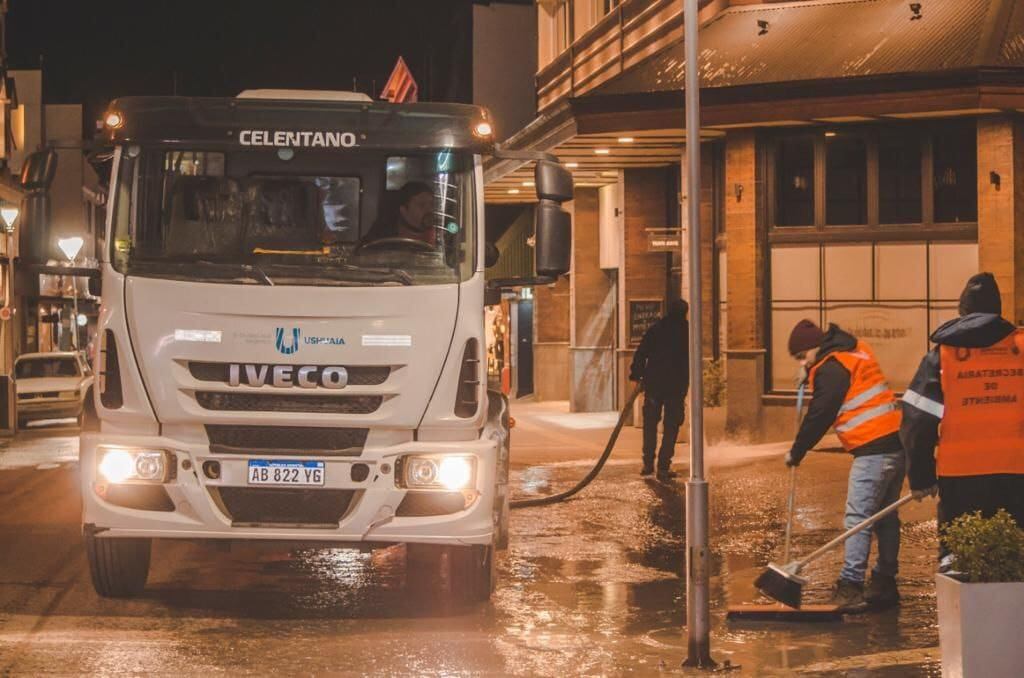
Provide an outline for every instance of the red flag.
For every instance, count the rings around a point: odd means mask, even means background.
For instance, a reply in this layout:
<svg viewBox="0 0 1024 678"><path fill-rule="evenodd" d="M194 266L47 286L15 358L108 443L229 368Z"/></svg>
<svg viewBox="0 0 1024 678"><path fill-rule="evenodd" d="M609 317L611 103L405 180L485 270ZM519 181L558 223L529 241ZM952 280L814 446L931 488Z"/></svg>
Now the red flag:
<svg viewBox="0 0 1024 678"><path fill-rule="evenodd" d="M413 103L417 102L418 86L404 59L400 56L381 94L382 99L395 103Z"/></svg>

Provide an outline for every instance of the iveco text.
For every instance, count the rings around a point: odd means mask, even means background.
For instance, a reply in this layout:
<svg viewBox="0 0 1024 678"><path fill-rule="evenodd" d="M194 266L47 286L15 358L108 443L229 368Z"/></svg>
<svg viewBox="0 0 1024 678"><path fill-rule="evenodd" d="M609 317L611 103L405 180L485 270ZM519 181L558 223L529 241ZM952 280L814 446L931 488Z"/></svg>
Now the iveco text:
<svg viewBox="0 0 1024 678"><path fill-rule="evenodd" d="M485 387L484 271L496 251L484 241L483 164L486 155L528 159L494 147L485 109L463 105L374 103L358 94L256 91L235 99L127 98L113 102L97 159L110 173L110 196L100 274L89 285L102 298L94 400L83 427L81 458L85 542L95 588L101 595L132 596L145 587L152 539L268 540L325 542L362 548L404 544L411 579L424 575L479 599L490 595L495 554L508 538L508 401ZM560 204L572 198L571 176L550 157L536 161L536 273L550 282L568 269L569 218Z"/></svg>

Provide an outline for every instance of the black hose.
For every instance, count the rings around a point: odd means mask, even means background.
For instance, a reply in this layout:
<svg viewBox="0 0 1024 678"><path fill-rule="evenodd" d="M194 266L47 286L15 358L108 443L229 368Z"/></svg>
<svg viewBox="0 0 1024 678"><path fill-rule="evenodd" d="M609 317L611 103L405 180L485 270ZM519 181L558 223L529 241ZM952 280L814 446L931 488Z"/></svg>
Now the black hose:
<svg viewBox="0 0 1024 678"><path fill-rule="evenodd" d="M639 385L628 398L621 411L617 422L609 438L602 454L595 465L585 477L572 488L564 492L548 496L526 499L514 500L510 502L510 508L515 509L553 504L567 500L579 492L592 482L601 471L612 451L623 426L626 418L641 390Z"/></svg>

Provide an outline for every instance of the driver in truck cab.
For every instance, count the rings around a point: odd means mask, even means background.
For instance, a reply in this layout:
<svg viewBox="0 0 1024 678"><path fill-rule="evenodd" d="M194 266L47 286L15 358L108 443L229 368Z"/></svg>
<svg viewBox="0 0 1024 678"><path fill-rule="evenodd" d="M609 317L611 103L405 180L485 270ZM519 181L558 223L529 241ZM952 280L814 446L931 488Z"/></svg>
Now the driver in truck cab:
<svg viewBox="0 0 1024 678"><path fill-rule="evenodd" d="M377 224L369 236L368 241L394 237L421 241L433 246L437 246L437 238L434 215L435 199L433 190L428 183L420 181L409 181L397 192L393 218L386 217Z"/></svg>

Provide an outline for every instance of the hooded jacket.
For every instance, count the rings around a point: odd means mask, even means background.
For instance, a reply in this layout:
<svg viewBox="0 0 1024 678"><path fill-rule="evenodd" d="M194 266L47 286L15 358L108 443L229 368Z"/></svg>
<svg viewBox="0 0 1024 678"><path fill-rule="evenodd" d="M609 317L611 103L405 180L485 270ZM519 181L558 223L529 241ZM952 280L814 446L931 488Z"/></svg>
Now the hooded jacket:
<svg viewBox="0 0 1024 678"><path fill-rule="evenodd" d="M798 464L810 449L816 446L836 421L851 385L851 373L837 360L827 360L831 353L853 351L857 346L857 338L831 323L811 367L818 366L812 383L813 397L790 451L791 462ZM891 433L851 450L851 454L858 456L897 452L901 449L898 433Z"/></svg>
<svg viewBox="0 0 1024 678"><path fill-rule="evenodd" d="M969 313L944 324L933 333L931 340L938 345L924 357L903 399L903 417L900 436L908 455L908 476L911 490L927 489L937 484L935 451L939 438L939 427L944 410L944 397L941 380L940 346L964 348L987 348L1003 340L1016 330L1013 324L995 313Z"/></svg>
<svg viewBox="0 0 1024 678"><path fill-rule="evenodd" d="M684 311L680 310L668 314L659 320L646 331L634 355L630 372L630 379L642 382L645 390L649 395L660 398L685 397L688 391L689 379L688 323Z"/></svg>

